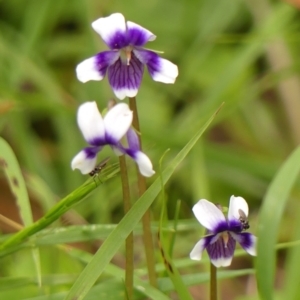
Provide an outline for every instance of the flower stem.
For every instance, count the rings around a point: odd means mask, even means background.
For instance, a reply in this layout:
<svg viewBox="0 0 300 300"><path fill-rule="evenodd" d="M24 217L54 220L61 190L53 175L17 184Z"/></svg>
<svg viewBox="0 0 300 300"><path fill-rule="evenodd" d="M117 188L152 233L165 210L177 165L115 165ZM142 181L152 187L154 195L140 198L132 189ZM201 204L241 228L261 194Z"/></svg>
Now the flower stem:
<svg viewBox="0 0 300 300"><path fill-rule="evenodd" d="M154 247L152 235L151 228L150 207L144 215L142 219L143 227L143 237L146 257L149 279L151 285L155 286L157 285L156 278L155 266L154 251ZM140 128L137 108L135 96L134 98L129 98L129 104L130 108L133 112L133 121L132 123L134 128L140 133ZM146 190L146 181L145 177L141 175L139 171L137 171L138 181L139 196L142 196ZM141 138L139 134L140 149L142 149Z"/></svg>
<svg viewBox="0 0 300 300"><path fill-rule="evenodd" d="M126 295L125 299L133 299L133 279L134 267L133 254L134 256L133 232L131 232L126 239L125 243L126 251L126 256L125 279ZM131 206L130 199L130 193L128 177L126 162L126 159L124 155L119 157L120 166L120 170L122 185L123 196L124 208L124 216L129 211Z"/></svg>
<svg viewBox="0 0 300 300"><path fill-rule="evenodd" d="M210 265L210 300L217 300L217 269L211 262Z"/></svg>

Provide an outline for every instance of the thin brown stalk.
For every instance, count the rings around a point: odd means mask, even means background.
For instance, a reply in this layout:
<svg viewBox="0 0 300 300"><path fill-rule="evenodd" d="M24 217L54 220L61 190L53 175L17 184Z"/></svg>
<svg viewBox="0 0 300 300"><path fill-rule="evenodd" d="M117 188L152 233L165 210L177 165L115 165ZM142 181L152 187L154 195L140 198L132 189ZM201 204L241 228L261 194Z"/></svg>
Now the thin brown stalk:
<svg viewBox="0 0 300 300"><path fill-rule="evenodd" d="M210 265L210 300L217 300L217 269L211 262Z"/></svg>
<svg viewBox="0 0 300 300"><path fill-rule="evenodd" d="M126 251L126 256L125 279L125 284L126 288L125 299L133 299L133 284L134 264L134 260L133 258L134 252L133 233L131 232L126 239L125 243ZM125 156L123 155L119 157L120 166L120 170L122 185L123 196L124 208L124 215L130 210L131 206L130 197L130 193L128 177L126 162Z"/></svg>
<svg viewBox="0 0 300 300"><path fill-rule="evenodd" d="M143 238L145 250L147 264L149 280L152 286L157 286L156 274L155 270L154 247L151 229L151 225L150 208L149 208L144 215L142 219L143 227ZM129 98L129 104L130 108L133 112L133 121L132 123L134 128L140 133L140 128L137 108L136 101L135 97L133 98ZM139 196L142 196L147 189L145 177L141 175L137 168ZM141 149L142 149L141 138L139 134L139 140Z"/></svg>

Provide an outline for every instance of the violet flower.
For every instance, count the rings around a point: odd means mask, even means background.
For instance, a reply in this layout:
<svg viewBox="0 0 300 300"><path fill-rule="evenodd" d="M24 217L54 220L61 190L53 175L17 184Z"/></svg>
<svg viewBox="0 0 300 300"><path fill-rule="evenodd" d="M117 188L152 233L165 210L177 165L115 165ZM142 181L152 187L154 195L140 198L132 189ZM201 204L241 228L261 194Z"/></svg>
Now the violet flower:
<svg viewBox="0 0 300 300"><path fill-rule="evenodd" d="M140 147L138 139L135 132L130 128L132 121L133 115L127 104L123 103L117 104L109 110L103 119L98 109L96 102L86 102L79 107L77 115L77 119L78 125L85 139L90 146L85 148L74 157L71 163L72 170L79 169L82 174L88 174L95 168L97 161L97 155L105 145L111 146L117 155L121 155L126 154L133 158L138 165L140 171L143 176L150 177L155 173L152 168L152 164L147 155L140 151ZM126 134L128 141L128 148L123 146L120 141Z"/></svg>
<svg viewBox="0 0 300 300"><path fill-rule="evenodd" d="M77 78L82 82L86 82L90 80L102 80L107 72L109 82L116 96L121 100L126 97L134 97L136 96L142 80L144 65L147 65L148 70L153 80L165 83L174 83L178 73L178 69L176 65L165 59L159 57L158 53L142 48L148 41L152 41L157 37L141 26L129 21L125 22L124 16L119 13L115 13L107 17L100 18L92 23L93 28L102 38L110 50L98 53L96 56L89 58L80 63L76 68Z"/></svg>
<svg viewBox="0 0 300 300"><path fill-rule="evenodd" d="M256 237L253 235L243 231L249 228L247 220L248 212L248 206L246 201L241 197L231 196L228 212L228 218L226 219L222 211L214 204L202 198L193 208L193 211L198 221L208 230L208 234L197 243L190 254L190 258L194 260L200 260L203 251L206 249L212 263L217 267L225 267L230 265L233 257L236 244L236 240L250 255L256 255Z"/></svg>

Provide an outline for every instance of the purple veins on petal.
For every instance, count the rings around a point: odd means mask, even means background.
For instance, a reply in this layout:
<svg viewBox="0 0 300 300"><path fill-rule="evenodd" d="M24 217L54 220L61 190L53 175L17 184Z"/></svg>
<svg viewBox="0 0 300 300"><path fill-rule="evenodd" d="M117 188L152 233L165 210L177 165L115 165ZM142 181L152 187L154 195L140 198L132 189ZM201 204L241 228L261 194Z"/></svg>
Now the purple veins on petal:
<svg viewBox="0 0 300 300"><path fill-rule="evenodd" d="M129 65L123 62L119 59L112 65L108 69L108 76L109 82L117 96L119 95L121 100L127 96L132 97L136 96L139 87L141 83L144 67L142 63L137 59L133 53L132 53Z"/></svg>
<svg viewBox="0 0 300 300"><path fill-rule="evenodd" d="M225 266L229 266L231 262L234 253L236 242L228 232L223 233L219 234L217 239L214 243L210 243L206 248L210 258L212 262L216 267Z"/></svg>

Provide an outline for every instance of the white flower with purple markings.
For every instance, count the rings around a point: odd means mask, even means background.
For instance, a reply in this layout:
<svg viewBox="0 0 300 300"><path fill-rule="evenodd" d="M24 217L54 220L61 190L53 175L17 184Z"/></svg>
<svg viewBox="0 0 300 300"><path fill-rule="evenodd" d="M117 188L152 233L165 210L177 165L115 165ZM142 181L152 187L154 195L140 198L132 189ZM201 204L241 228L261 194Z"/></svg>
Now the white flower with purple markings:
<svg viewBox="0 0 300 300"><path fill-rule="evenodd" d="M76 68L77 78L82 82L86 82L90 80L102 80L107 73L109 82L116 96L121 100L127 97L135 97L140 86L145 64L153 80L165 83L174 83L178 73L178 69L176 65L167 60L159 57L158 53L142 48L149 41L153 41L156 37L154 34L139 25L129 21L125 22L124 16L119 13L115 13L110 16L98 19L91 24L93 28L102 38L110 50L98 53L96 56L89 58L80 63Z"/></svg>
<svg viewBox="0 0 300 300"><path fill-rule="evenodd" d="M103 119L98 109L96 102L86 102L79 107L77 115L77 119L78 125L85 139L90 146L85 148L74 157L71 163L72 170L79 169L82 174L88 174L95 168L97 161L97 155L105 145L111 146L117 155L121 155L126 154L133 158L137 164L142 175L148 177L152 176L154 173L151 162L147 155L140 151L140 146L138 137L134 130L130 128L132 122L133 114L126 103L117 104L109 110ZM123 146L120 141L125 135L128 143L128 147Z"/></svg>
<svg viewBox="0 0 300 300"><path fill-rule="evenodd" d="M198 221L208 230L208 234L197 243L190 254L190 258L194 260L200 260L204 249L206 249L213 265L217 267L225 267L230 265L235 251L236 241L240 244L245 251L254 256L256 255L256 237L250 233L244 231L249 228L247 219L248 213L248 203L241 197L231 196L228 211L228 218L226 219L222 211L214 204L204 199L199 200L193 207L193 211Z"/></svg>

